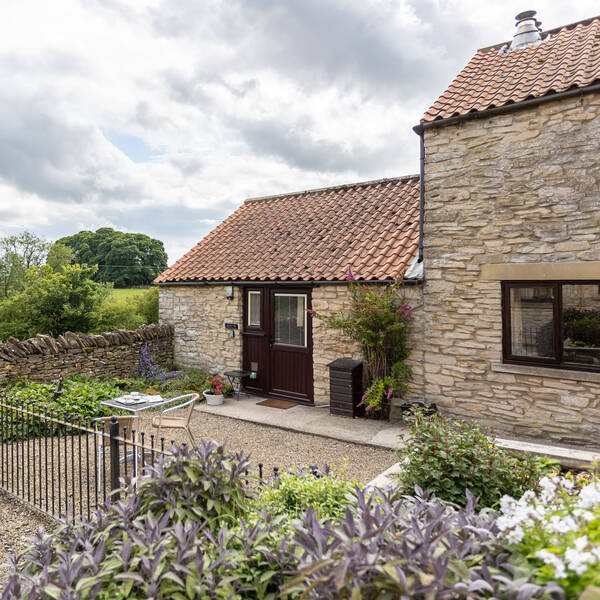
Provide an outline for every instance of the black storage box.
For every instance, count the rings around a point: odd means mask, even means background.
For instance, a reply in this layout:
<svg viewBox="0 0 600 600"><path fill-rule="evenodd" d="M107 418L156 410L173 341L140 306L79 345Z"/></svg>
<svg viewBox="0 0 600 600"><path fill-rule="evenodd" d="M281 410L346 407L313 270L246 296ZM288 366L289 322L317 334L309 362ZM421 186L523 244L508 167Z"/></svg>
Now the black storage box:
<svg viewBox="0 0 600 600"><path fill-rule="evenodd" d="M360 361L347 358L340 358L328 364L330 376L330 414L341 415L355 417L364 415L364 406L358 406L362 398L362 362Z"/></svg>

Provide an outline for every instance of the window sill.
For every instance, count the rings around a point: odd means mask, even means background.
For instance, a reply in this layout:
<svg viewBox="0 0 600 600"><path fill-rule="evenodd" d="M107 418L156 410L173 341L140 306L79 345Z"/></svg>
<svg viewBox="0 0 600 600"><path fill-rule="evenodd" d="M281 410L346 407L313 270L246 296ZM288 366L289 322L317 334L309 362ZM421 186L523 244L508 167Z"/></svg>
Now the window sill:
<svg viewBox="0 0 600 600"><path fill-rule="evenodd" d="M490 366L493 372L527 375L537 377L544 377L585 382L600 383L600 372L583 371L562 369L558 368L500 363L494 363Z"/></svg>

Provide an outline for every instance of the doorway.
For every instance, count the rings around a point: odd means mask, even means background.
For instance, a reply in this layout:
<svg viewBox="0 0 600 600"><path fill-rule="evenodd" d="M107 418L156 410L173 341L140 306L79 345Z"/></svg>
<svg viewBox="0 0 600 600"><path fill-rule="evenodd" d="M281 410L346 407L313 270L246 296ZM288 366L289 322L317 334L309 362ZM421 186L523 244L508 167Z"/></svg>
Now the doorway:
<svg viewBox="0 0 600 600"><path fill-rule="evenodd" d="M286 399L304 403L313 403L313 393L312 325L307 313L311 306L311 288L272 286L245 287L244 294L243 346L243 368L256 374L255 379L247 379L244 383L246 389L256 394Z"/></svg>

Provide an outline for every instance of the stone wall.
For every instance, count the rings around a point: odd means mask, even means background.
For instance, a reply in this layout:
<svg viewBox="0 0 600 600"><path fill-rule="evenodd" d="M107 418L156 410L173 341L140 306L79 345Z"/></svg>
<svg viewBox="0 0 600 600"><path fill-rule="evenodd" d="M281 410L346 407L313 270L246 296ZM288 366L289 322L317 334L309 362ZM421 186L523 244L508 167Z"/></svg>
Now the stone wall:
<svg viewBox="0 0 600 600"><path fill-rule="evenodd" d="M57 338L41 334L22 342L11 337L8 343L0 344L0 382L10 379L17 379L41 382L50 382L67 375L78 374L101 378L124 377L135 376L138 372L141 348L147 342L154 341L155 362L170 369L173 362L173 330L167 325L148 325L133 331L118 330L97 335L85 335L68 332Z"/></svg>
<svg viewBox="0 0 600 600"><path fill-rule="evenodd" d="M240 334L242 326L243 291L236 285L233 300L226 300L224 286L191 285L185 286L161 286L159 304L160 322L172 325L174 329L175 364L179 367L199 367L212 372L222 372L228 368L237 368L241 367L242 338ZM329 371L327 365L334 360L341 357L361 358L360 346L340 332L326 326L320 319L313 319L313 371L315 404L329 404ZM326 284L312 288L312 307L317 313L333 315L350 308L350 296L347 284ZM403 287L399 294L416 308L410 334L418 338L417 332L421 316L419 308L421 301L420 285ZM410 360L418 378L421 374L422 350L416 349ZM240 328L232 339L225 328L225 322L237 323ZM423 394L420 388L418 394Z"/></svg>
<svg viewBox="0 0 600 600"><path fill-rule="evenodd" d="M243 296L241 288L235 286L233 300L227 300L225 285L176 285L174 286L161 286L159 292L159 319L161 323L168 323L174 327L174 354L177 367L198 367L213 373L221 373L228 369L241 369L242 337L241 338ZM239 328L233 338L225 327L226 322L237 323Z"/></svg>
<svg viewBox="0 0 600 600"><path fill-rule="evenodd" d="M425 131L425 216L424 227L426 283L424 287L423 338L415 341L424 355L424 373L419 383L428 398L455 415L480 421L511 435L539 437L559 442L598 446L600 442L600 374L502 364L501 279L600 279L600 98L598 94L551 102L532 108L486 119L478 119Z"/></svg>

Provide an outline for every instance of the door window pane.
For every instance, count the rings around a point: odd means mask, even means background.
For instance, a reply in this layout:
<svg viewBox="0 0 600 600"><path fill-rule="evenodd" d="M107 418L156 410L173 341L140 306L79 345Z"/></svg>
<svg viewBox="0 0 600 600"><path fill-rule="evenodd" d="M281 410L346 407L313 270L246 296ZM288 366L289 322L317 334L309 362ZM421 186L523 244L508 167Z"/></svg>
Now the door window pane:
<svg viewBox="0 0 600 600"><path fill-rule="evenodd" d="M275 343L285 344L306 347L306 311L307 307L306 300L306 295L302 294L295 295L289 294L275 294L274 319L274 339Z"/></svg>
<svg viewBox="0 0 600 600"><path fill-rule="evenodd" d="M563 296L563 360L567 362L590 365L600 365L600 286L596 284L589 285L585 284L564 284L562 288Z"/></svg>
<svg viewBox="0 0 600 600"><path fill-rule="evenodd" d="M248 291L248 326L257 327L261 326L261 291Z"/></svg>
<svg viewBox="0 0 600 600"><path fill-rule="evenodd" d="M511 355L542 358L554 358L554 334L553 330L554 300L554 288L547 286L534 286L530 287L511 287L510 292Z"/></svg>

